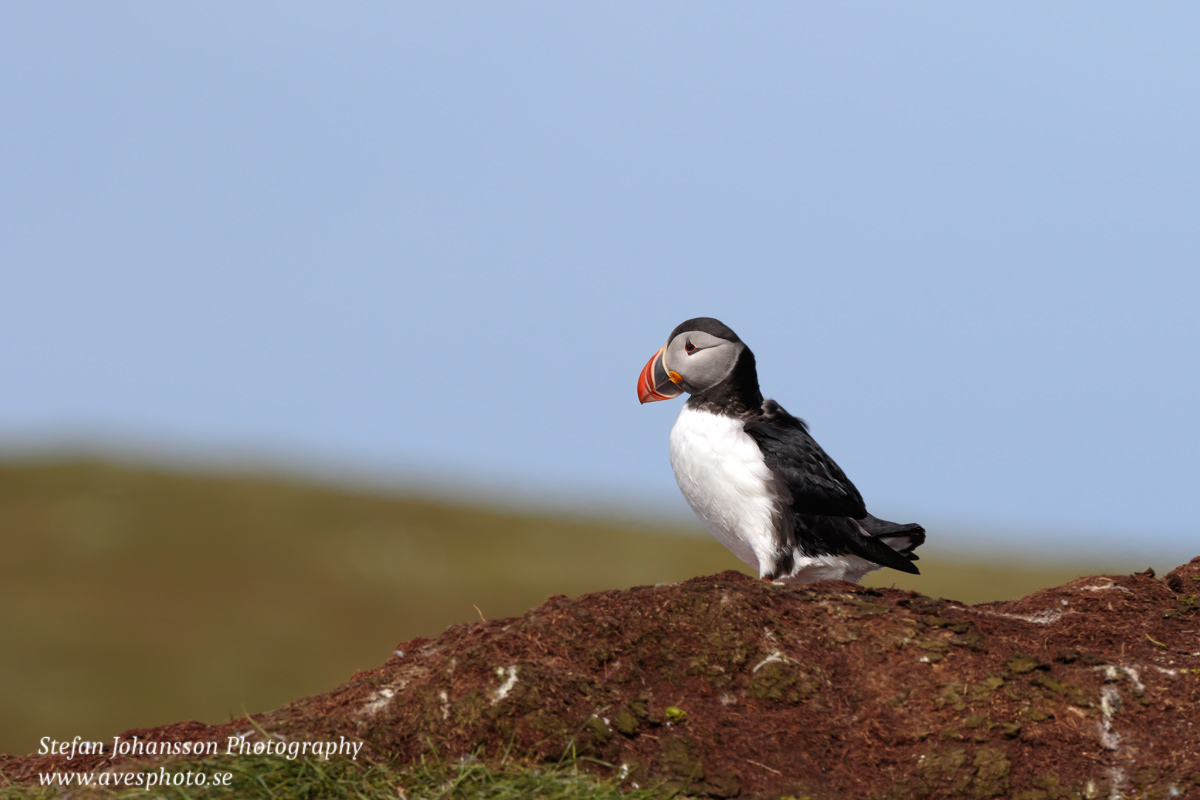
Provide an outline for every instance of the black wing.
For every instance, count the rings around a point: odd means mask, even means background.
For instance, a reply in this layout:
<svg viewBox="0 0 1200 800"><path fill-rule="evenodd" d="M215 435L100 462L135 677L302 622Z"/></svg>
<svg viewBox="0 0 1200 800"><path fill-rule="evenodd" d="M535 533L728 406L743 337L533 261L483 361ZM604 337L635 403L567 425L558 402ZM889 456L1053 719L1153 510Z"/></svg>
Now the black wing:
<svg viewBox="0 0 1200 800"><path fill-rule="evenodd" d="M794 512L802 514L844 516L861 519L868 515L860 493L838 466L810 436L803 421L789 414L772 399L763 403L763 416L744 425L744 431L755 440L764 456L766 464L775 475L780 487L791 493L790 506Z"/></svg>

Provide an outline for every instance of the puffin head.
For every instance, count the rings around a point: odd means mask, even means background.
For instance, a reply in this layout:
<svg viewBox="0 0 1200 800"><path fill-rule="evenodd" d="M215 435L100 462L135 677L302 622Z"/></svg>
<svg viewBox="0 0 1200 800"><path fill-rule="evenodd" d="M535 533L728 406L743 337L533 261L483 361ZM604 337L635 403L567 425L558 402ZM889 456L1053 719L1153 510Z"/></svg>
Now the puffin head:
<svg viewBox="0 0 1200 800"><path fill-rule="evenodd" d="M638 380L638 396L641 403L671 399L686 391L691 394L702 394L725 382L734 372L740 361L753 369L753 356L734 331L716 319L701 317L687 320L672 331L666 344L653 355L642 370ZM757 391L757 377L753 380Z"/></svg>

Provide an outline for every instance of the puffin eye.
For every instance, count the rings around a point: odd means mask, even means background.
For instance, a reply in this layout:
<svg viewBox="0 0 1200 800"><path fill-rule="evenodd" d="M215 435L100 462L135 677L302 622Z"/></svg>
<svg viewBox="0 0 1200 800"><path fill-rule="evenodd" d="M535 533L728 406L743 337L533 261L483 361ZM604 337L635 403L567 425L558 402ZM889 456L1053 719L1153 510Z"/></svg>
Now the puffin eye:
<svg viewBox="0 0 1200 800"><path fill-rule="evenodd" d="M686 340L685 350L688 355L692 355L699 350L692 344L690 340Z"/></svg>

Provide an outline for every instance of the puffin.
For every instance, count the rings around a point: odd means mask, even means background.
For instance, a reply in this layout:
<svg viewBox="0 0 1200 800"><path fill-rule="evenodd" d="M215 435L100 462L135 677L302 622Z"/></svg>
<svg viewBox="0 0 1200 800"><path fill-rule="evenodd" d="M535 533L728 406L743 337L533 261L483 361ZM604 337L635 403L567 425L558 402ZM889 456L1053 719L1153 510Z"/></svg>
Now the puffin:
<svg viewBox="0 0 1200 800"><path fill-rule="evenodd" d="M859 581L867 573L883 567L918 575L916 548L925 541L922 525L888 522L868 513L860 492L811 436L806 423L760 392L754 354L733 330L715 318L698 317L680 323L642 369L636 386L641 404L690 394L670 432L670 461L677 483L689 505L715 538L766 581L795 584L824 580Z"/></svg>

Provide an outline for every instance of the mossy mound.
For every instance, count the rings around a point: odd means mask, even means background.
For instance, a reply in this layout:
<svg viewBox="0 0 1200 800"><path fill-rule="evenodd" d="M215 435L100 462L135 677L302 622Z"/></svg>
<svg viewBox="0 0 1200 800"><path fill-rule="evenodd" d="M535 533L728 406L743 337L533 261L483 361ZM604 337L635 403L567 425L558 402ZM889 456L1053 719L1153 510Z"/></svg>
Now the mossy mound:
<svg viewBox="0 0 1200 800"><path fill-rule="evenodd" d="M1200 563L1199 558L1159 581L1152 574L1088 577L1016 601L970 606L904 591L868 589L839 582L793 587L764 584L732 571L679 584L551 599L522 617L456 625L436 639L404 642L385 663L333 690L253 718L213 727L190 723L134 733L149 739L218 739L247 732L303 740L354 737L375 757L406 764L429 754L547 762L569 755L593 758L596 770L633 785L717 797L905 798L920 797L1019 798L1164 797L1200 795L1200 742L1194 731L1200 694ZM95 769L101 761L0 757L0 771L17 781L50 769Z"/></svg>

